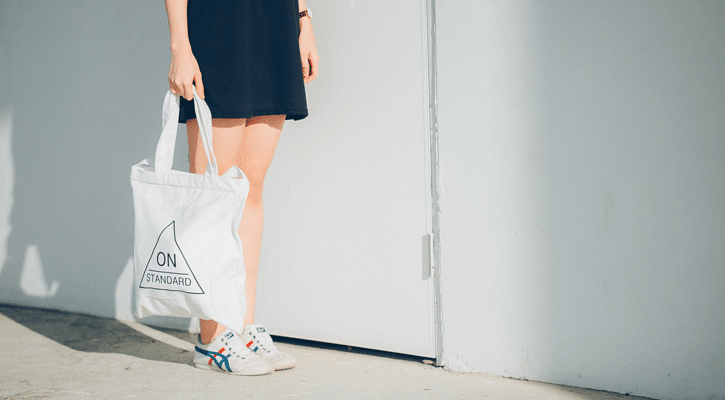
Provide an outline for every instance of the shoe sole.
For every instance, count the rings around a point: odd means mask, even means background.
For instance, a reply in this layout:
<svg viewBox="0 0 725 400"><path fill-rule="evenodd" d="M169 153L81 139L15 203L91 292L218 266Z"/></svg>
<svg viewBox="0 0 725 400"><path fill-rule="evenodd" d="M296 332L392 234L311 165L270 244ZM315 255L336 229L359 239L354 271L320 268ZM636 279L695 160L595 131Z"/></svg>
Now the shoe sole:
<svg viewBox="0 0 725 400"><path fill-rule="evenodd" d="M249 370L245 370L230 372L225 371L215 366L211 366L207 364L202 364L194 363L194 366L197 368L225 374L247 376L256 376L268 374L274 372L275 368L270 365L270 368L260 368Z"/></svg>
<svg viewBox="0 0 725 400"><path fill-rule="evenodd" d="M277 365L274 365L275 371L290 369L294 368L296 365L296 361L292 361L294 362Z"/></svg>

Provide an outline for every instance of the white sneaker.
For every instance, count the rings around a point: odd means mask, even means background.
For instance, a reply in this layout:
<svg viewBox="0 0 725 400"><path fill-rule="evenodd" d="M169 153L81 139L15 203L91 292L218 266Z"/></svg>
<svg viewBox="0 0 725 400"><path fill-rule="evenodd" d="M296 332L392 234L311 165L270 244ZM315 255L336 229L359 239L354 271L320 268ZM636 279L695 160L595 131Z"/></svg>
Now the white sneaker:
<svg viewBox="0 0 725 400"><path fill-rule="evenodd" d="M266 361L274 365L275 370L280 370L292 368L296 366L296 359L290 355L279 350L274 344L270 335L263 326L256 324L248 324L245 328L242 334L242 339L246 344L247 347Z"/></svg>
<svg viewBox="0 0 725 400"><path fill-rule="evenodd" d="M201 343L200 334L198 338L199 343L195 348L194 361L194 365L198 368L238 375L261 375L273 372L275 368L272 364L266 361L246 347L239 336L230 330L226 329L209 343L205 345Z"/></svg>

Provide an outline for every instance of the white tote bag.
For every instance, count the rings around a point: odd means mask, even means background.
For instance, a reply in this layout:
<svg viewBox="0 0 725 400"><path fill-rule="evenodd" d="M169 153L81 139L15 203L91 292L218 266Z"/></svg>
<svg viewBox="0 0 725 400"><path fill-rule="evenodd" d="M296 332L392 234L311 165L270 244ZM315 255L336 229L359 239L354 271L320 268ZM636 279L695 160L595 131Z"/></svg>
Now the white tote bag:
<svg viewBox="0 0 725 400"><path fill-rule="evenodd" d="M163 127L153 162L145 160L133 166L130 174L135 212L134 269L134 285L136 292L136 316L140 318L155 315L212 319L237 332L242 332L246 303L244 288L245 274L242 245L238 230L249 189L249 181L239 167L233 166L220 178L213 150L211 114L205 102L199 98L194 90L195 109L204 147L209 162L205 175L171 170L179 116L179 97L168 92L163 105Z"/></svg>

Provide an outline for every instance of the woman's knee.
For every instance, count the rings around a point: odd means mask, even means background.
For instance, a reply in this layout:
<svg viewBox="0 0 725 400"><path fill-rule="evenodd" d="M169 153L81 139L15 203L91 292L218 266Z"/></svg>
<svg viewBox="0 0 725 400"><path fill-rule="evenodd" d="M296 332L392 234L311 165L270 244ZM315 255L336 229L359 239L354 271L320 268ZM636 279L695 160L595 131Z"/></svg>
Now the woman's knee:
<svg viewBox="0 0 725 400"><path fill-rule="evenodd" d="M256 166L252 163L248 162L243 165L238 165L242 170L250 183L250 187L248 201L256 202L261 201L262 194L265 176L268 165L261 164Z"/></svg>
<svg viewBox="0 0 725 400"><path fill-rule="evenodd" d="M235 163L244 173L251 182L261 185L264 180L267 171L270 165L271 160L268 160L262 157L253 157L240 155L235 162Z"/></svg>

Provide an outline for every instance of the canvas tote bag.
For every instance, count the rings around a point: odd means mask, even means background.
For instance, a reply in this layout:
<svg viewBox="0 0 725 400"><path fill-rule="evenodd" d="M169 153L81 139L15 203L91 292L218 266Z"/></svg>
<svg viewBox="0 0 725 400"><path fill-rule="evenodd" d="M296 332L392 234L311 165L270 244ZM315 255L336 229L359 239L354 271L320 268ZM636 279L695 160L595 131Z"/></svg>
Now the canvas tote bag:
<svg viewBox="0 0 725 400"><path fill-rule="evenodd" d="M194 104L205 153L209 161L205 175L173 170L172 165L179 115L179 97L168 91L163 104L163 128L153 161L144 160L132 167L130 178L132 186L135 218L134 259L134 285L136 293L136 316L140 318L152 315L202 318L214 320L236 332L243 332L246 303L244 288L245 276L242 245L238 230L249 189L249 182L239 167L233 166L222 176L218 176L218 168L213 151L211 116L210 109L194 90Z"/></svg>

